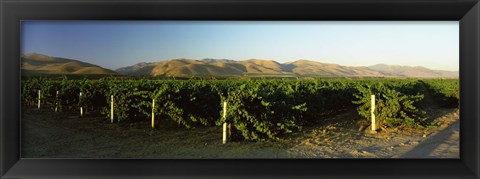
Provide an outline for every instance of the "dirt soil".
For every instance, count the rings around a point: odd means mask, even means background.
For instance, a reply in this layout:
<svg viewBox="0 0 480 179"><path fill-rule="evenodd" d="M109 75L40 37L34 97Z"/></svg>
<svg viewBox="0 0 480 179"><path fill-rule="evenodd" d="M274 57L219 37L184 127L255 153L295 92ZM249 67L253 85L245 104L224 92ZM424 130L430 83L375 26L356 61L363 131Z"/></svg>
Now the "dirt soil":
<svg viewBox="0 0 480 179"><path fill-rule="evenodd" d="M187 129L161 123L159 128L152 130L149 121L123 124L113 123L97 114L93 113L81 117L76 113L55 113L48 109L24 109L22 113L22 158L29 158L459 158L459 110L437 107L427 110L432 120L438 127L432 129L384 128L380 131L375 133L370 132L369 127L363 130L358 129L363 127L356 121L361 120L354 110L337 115L321 119L322 124L305 127L300 131L290 135L279 141L250 142L246 141L232 141L221 145L222 135L222 127L202 127Z"/></svg>

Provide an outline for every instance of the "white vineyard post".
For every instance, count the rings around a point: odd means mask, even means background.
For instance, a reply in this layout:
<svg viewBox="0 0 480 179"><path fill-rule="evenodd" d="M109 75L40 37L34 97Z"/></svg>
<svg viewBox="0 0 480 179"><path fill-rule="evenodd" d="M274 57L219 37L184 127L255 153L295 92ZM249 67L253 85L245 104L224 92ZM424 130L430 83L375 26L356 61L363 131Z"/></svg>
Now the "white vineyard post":
<svg viewBox="0 0 480 179"><path fill-rule="evenodd" d="M224 121L223 126L223 134L222 143L225 144L226 144L227 138L227 130L226 115L227 106L227 102L224 102L223 109L223 117Z"/></svg>
<svg viewBox="0 0 480 179"><path fill-rule="evenodd" d="M41 90L38 90L38 109L40 109L41 103Z"/></svg>
<svg viewBox="0 0 480 179"><path fill-rule="evenodd" d="M112 94L111 97L111 116L110 114L111 123L113 123L114 115L114 108L113 110L114 106L114 100L113 102L114 99Z"/></svg>
<svg viewBox="0 0 480 179"><path fill-rule="evenodd" d="M155 105L155 99L153 99L152 102L152 114L151 123L151 127L154 128L154 117L155 113L154 115Z"/></svg>
<svg viewBox="0 0 480 179"><path fill-rule="evenodd" d="M80 109L80 116L83 116L83 107L81 103L80 106L81 104ZM82 93L81 91L79 95L80 100L80 102L82 97Z"/></svg>
<svg viewBox="0 0 480 179"><path fill-rule="evenodd" d="M55 108L55 112L59 111L58 110L58 99L59 91L56 91L56 97Z"/></svg>
<svg viewBox="0 0 480 179"><path fill-rule="evenodd" d="M374 113L375 109L375 95L371 95L371 130L374 131L377 129L375 115Z"/></svg>

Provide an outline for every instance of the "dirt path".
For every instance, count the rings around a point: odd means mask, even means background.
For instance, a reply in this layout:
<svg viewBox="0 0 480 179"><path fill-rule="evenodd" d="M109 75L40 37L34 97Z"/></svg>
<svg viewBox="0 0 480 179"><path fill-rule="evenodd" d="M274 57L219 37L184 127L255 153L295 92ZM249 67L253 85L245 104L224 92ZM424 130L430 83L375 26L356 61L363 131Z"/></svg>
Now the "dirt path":
<svg viewBox="0 0 480 179"><path fill-rule="evenodd" d="M295 146L288 150L290 154L298 157L317 158L459 158L459 111L454 109L443 109L446 114L434 120L435 122L442 123L440 127L434 129L416 130L410 129L398 130L400 129L385 130L375 134L368 132L368 130L359 132L353 128L354 124L345 121L346 125L336 124L329 125L312 129L305 133L305 137L300 137ZM355 114L345 114L337 117L340 118L349 118Z"/></svg>

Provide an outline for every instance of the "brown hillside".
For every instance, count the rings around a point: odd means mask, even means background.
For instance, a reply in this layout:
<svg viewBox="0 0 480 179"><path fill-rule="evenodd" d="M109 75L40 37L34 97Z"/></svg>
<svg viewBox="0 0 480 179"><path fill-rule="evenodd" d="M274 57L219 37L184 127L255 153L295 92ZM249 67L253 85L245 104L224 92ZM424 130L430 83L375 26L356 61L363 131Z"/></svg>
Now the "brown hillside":
<svg viewBox="0 0 480 179"><path fill-rule="evenodd" d="M460 77L458 72L449 71L437 70L433 70L423 67L419 66L413 67L409 66L391 65L381 64L377 64L379 65L374 65L367 68L369 68L373 70L385 73L393 74L397 76L409 77L430 78L456 78Z"/></svg>
<svg viewBox="0 0 480 179"><path fill-rule="evenodd" d="M344 76L348 77L352 76L365 77L370 77L385 76L385 74L369 69L365 67L352 67L342 66L335 64L329 64L306 60L299 60L294 62L289 63L289 67L293 73L304 75L315 75L335 77Z"/></svg>
<svg viewBox="0 0 480 179"><path fill-rule="evenodd" d="M21 68L23 73L32 74L114 74L117 72L103 68L99 66L75 60L63 58L52 57L36 53L26 54L21 56L21 60L22 66Z"/></svg>
<svg viewBox="0 0 480 179"><path fill-rule="evenodd" d="M199 60L183 59L173 59L175 60L166 61L153 64L153 68L149 74L152 76L183 76L206 75L240 75L244 73L244 67L240 65L234 63L226 62L212 62Z"/></svg>
<svg viewBox="0 0 480 179"><path fill-rule="evenodd" d="M213 76L232 75L236 76L243 75L301 75L312 76L335 77L399 77L403 78L408 77L417 77L440 78L448 77L458 75L458 72L432 70L422 67L412 67L404 66L400 69L395 66L383 66L379 65L375 66L367 67L362 66L358 67L343 66L335 64L330 64L307 60L302 60L281 64L272 60L267 60L251 59L243 61L239 61L220 59L219 60L213 59L194 60L192 59L176 59L172 60L153 63L139 63L132 66L121 68L116 71L122 74L140 76L173 76L186 77L199 75L202 76Z"/></svg>
<svg viewBox="0 0 480 179"><path fill-rule="evenodd" d="M275 61L271 60L267 60L249 59L251 60L242 61L238 62L243 65L244 65L246 69L246 73L261 73L276 74L280 74L284 73L283 66L279 63Z"/></svg>

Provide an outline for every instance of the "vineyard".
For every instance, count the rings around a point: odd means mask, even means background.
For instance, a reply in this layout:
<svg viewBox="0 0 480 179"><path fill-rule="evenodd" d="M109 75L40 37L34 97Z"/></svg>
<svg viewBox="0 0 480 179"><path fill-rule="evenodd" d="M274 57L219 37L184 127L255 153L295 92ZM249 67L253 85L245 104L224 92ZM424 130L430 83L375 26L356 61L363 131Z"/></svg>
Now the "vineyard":
<svg viewBox="0 0 480 179"><path fill-rule="evenodd" d="M227 123L231 128L231 138L235 140L251 140L280 139L284 136L300 130L305 126L322 123L318 116L338 114L349 109L355 109L359 115L367 121L371 119L371 96L375 95L376 105L373 112L383 127L397 127L402 126L416 128L424 128L431 125L426 119L424 100L426 93L431 94L438 103L447 106L459 106L459 79L317 79L301 80L281 79L263 80L259 79L241 80L164 80L142 79L117 80L113 79L81 80L73 80L65 78L61 80L30 78L22 81L22 106L27 107L47 108L58 113L76 111L80 113L98 112L110 122L117 123L143 121L152 121L152 127L159 125L159 121L172 121L185 128L195 128L201 126L221 126Z"/></svg>

